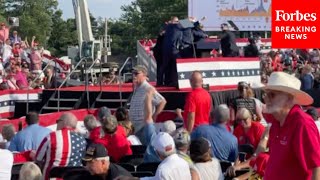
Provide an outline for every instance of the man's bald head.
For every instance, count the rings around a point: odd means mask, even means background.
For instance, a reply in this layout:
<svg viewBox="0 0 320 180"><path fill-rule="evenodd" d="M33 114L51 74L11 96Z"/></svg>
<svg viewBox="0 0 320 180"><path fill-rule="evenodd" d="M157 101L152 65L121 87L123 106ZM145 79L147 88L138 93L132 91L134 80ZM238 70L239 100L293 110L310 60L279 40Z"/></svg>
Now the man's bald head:
<svg viewBox="0 0 320 180"><path fill-rule="evenodd" d="M71 113L65 113L61 115L57 123L57 130L61 130L63 128L76 128L77 124L77 119L75 115Z"/></svg>
<svg viewBox="0 0 320 180"><path fill-rule="evenodd" d="M202 87L203 82L202 75L200 72L201 71L193 71L193 72L190 78L190 82L191 86L193 89L196 88Z"/></svg>

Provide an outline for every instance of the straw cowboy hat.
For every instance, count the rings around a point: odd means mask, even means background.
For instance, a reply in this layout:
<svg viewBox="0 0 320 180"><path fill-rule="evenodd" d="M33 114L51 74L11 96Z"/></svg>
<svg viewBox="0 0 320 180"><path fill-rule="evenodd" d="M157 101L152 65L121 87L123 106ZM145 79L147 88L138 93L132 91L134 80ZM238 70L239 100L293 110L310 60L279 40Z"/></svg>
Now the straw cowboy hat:
<svg viewBox="0 0 320 180"><path fill-rule="evenodd" d="M304 92L300 90L301 83L299 79L298 79L293 76L283 72L273 72L270 77L266 86L261 89L268 90L270 90L283 92L286 93L291 94L294 98L295 103L299 104L300 105L309 105L313 103L313 99L311 96Z"/></svg>

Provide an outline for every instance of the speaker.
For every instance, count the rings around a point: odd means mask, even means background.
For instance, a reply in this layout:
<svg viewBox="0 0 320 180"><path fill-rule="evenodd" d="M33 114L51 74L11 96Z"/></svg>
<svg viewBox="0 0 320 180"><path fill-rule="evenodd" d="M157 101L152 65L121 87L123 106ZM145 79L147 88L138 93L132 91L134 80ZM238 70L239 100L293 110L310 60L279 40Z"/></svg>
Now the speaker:
<svg viewBox="0 0 320 180"><path fill-rule="evenodd" d="M8 21L10 26L18 27L19 25L19 18L15 17L9 17Z"/></svg>

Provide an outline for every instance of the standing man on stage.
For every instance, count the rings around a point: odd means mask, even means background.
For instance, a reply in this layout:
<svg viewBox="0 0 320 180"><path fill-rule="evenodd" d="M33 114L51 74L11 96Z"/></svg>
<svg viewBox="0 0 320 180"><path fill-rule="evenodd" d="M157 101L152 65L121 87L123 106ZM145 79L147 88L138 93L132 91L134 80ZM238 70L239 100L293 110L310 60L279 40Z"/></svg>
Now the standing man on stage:
<svg viewBox="0 0 320 180"><path fill-rule="evenodd" d="M165 31L165 35L163 43L163 63L161 67L160 76L163 75L165 76L164 81L164 85L169 86L178 87L178 79L176 63L176 59L181 57L180 56L179 49L181 47L182 43L182 33L181 28L182 28L177 17L173 17L171 21L167 26Z"/></svg>
<svg viewBox="0 0 320 180"><path fill-rule="evenodd" d="M223 57L234 57L239 56L239 49L236 44L236 38L234 34L234 33L229 30L228 24L224 23L221 25L222 33L222 34L220 38L220 42L221 46L222 54Z"/></svg>
<svg viewBox="0 0 320 180"><path fill-rule="evenodd" d="M158 35L156 44L152 50L157 64L157 86L163 86L164 80L164 75L165 74L161 73L161 67L163 63L163 42L165 34L165 27L163 27L160 31Z"/></svg>

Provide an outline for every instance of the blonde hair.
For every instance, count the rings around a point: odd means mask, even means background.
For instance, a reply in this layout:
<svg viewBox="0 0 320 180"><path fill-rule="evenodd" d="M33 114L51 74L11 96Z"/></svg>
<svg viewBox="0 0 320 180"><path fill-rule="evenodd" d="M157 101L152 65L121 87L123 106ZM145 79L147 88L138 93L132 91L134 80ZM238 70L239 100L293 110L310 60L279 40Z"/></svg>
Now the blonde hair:
<svg viewBox="0 0 320 180"><path fill-rule="evenodd" d="M236 115L237 119L239 115L240 116L244 118L245 119L252 119L252 115L250 111L246 108L241 108L237 110L237 117Z"/></svg>
<svg viewBox="0 0 320 180"><path fill-rule="evenodd" d="M26 163L21 167L19 175L19 180L40 180L42 178L42 174L40 169L35 163L31 162L28 162Z"/></svg>

